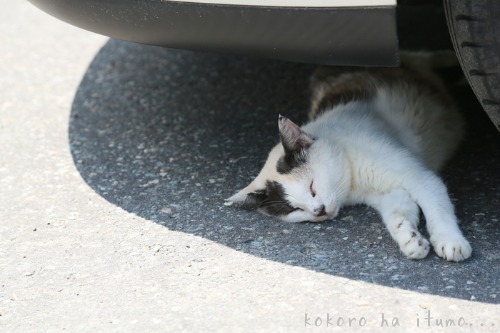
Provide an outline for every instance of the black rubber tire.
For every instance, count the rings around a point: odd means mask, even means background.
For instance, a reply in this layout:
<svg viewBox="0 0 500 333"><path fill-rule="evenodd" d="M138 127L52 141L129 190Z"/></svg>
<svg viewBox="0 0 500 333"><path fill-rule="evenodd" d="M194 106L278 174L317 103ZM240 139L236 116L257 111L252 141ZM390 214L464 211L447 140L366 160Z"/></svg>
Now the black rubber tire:
<svg viewBox="0 0 500 333"><path fill-rule="evenodd" d="M500 0L444 0L444 4L448 26L454 47L463 70L474 92L484 109L500 132Z"/></svg>

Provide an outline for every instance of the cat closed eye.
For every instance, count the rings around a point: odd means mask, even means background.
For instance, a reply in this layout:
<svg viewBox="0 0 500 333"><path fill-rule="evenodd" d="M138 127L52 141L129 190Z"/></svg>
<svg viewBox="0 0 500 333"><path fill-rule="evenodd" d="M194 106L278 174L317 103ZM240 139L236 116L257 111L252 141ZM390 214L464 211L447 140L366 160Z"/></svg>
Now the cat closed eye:
<svg viewBox="0 0 500 333"><path fill-rule="evenodd" d="M311 182L310 187L310 192L313 198L314 197L316 196L316 193L313 187L313 182Z"/></svg>

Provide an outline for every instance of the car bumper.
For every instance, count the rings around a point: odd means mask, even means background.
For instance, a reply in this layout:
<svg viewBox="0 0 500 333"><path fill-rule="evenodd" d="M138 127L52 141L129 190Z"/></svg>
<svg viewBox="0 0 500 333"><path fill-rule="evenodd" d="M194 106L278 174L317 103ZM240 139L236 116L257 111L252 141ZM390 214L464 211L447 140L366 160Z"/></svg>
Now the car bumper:
<svg viewBox="0 0 500 333"><path fill-rule="evenodd" d="M395 66L399 63L396 24L396 6L311 7L296 7L218 4L156 0L145 1L131 0L114 1L110 0L28 0L33 4L51 15L78 27L114 38L141 43L166 47L208 51L236 53L304 62L341 65Z"/></svg>

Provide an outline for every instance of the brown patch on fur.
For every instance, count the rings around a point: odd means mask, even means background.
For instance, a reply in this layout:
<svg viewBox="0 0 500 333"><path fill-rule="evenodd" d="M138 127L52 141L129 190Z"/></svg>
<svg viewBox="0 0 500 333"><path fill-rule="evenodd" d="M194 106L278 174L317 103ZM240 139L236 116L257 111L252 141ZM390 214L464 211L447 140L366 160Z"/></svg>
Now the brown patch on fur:
<svg viewBox="0 0 500 333"><path fill-rule="evenodd" d="M404 85L410 83L416 85L419 89L445 105L449 105L452 101L441 84L429 79L424 75L420 75L409 68L371 68L349 67L338 67L320 66L315 72L311 79L311 88L312 92L311 105L309 116L310 120L313 120L323 113L332 109L338 105L345 104L356 101L369 100L375 96L378 87L385 86Z"/></svg>
<svg viewBox="0 0 500 333"><path fill-rule="evenodd" d="M311 82L312 93L313 92L309 116L311 120L314 119L324 112L330 110L338 105L360 100L368 100L373 97L375 93L375 89L366 79L365 75L360 75L362 70L345 67L341 68L320 66L313 75Z"/></svg>

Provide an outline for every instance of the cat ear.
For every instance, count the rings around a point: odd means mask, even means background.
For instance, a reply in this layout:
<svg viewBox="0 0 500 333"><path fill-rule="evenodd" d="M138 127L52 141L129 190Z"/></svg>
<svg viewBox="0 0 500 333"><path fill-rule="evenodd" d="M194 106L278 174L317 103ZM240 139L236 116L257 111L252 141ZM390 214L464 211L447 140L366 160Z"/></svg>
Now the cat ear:
<svg viewBox="0 0 500 333"><path fill-rule="evenodd" d="M314 138L305 132L300 129L300 127L286 117L279 115L279 121L278 121L280 137L281 141L286 153L292 153L304 148L308 147L314 142Z"/></svg>

